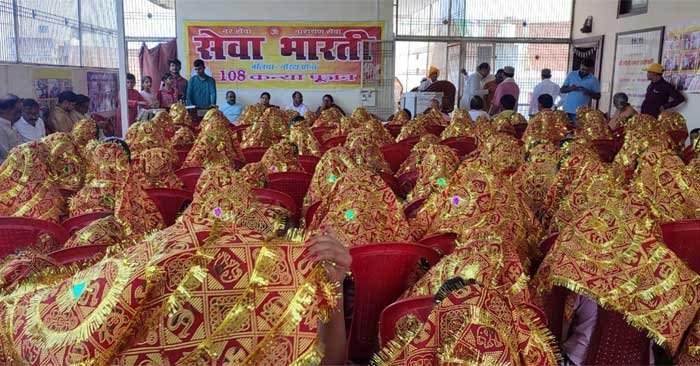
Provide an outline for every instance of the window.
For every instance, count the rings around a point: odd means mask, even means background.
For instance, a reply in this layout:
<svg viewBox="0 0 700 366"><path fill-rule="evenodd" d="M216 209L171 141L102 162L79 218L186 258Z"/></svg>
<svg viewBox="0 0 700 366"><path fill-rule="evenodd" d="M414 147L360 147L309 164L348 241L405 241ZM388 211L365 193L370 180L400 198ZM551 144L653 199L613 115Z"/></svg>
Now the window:
<svg viewBox="0 0 700 366"><path fill-rule="evenodd" d="M619 0L618 9L618 18L628 16L638 15L647 13L648 4L648 0Z"/></svg>
<svg viewBox="0 0 700 366"><path fill-rule="evenodd" d="M17 0L18 44L18 61L24 63L31 63L57 65L69 65L80 66L80 48L78 0L53 1L31 0Z"/></svg>
<svg viewBox="0 0 700 366"><path fill-rule="evenodd" d="M12 0L0 0L0 61L11 62L17 62L15 40L14 20Z"/></svg>
<svg viewBox="0 0 700 366"><path fill-rule="evenodd" d="M82 62L83 66L91 67L118 68L118 53L117 20L115 4L114 0L80 0L81 10Z"/></svg>

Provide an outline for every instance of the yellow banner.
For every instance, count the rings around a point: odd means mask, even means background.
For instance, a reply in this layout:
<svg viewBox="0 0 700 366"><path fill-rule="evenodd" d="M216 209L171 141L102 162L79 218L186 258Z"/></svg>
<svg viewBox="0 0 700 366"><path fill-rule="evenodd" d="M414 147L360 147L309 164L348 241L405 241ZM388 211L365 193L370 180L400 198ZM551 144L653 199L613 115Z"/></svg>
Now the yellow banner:
<svg viewBox="0 0 700 366"><path fill-rule="evenodd" d="M236 88L254 88L258 89L275 88L298 89L329 88L355 88L360 86L362 79L376 79L382 64L382 50L383 22L290 22L244 21L186 21L185 28L187 64L185 68L190 76L193 62L199 58L205 62L207 72L220 84Z"/></svg>

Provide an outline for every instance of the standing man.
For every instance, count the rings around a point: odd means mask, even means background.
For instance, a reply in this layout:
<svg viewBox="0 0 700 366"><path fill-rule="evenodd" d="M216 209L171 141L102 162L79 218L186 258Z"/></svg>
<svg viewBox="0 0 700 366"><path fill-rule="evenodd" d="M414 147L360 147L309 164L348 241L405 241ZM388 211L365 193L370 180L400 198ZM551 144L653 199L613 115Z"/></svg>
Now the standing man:
<svg viewBox="0 0 700 366"><path fill-rule="evenodd" d="M10 150L19 144L19 138L15 130L12 128L12 124L20 118L21 114L21 99L15 95L11 94L8 94L0 98L0 164L5 160Z"/></svg>
<svg viewBox="0 0 700 366"><path fill-rule="evenodd" d="M43 121L39 116L40 110L40 106L36 100L32 99L24 99L22 102L22 117L15 123L13 127L19 135L20 143L24 143L32 141L38 141L46 135L45 126Z"/></svg>
<svg viewBox="0 0 700 366"><path fill-rule="evenodd" d="M598 79L591 74L594 64L593 60L587 59L582 61L578 71L573 71L568 74L560 90L561 94L567 94L563 106L564 111L567 113L573 125L576 126L576 112L579 106L589 106L592 99L598 100L600 97L600 84Z"/></svg>
<svg viewBox="0 0 700 366"><path fill-rule="evenodd" d="M213 106L216 106L216 84L214 79L210 76L206 75L204 61L200 59L195 60L193 65L197 75L192 76L187 84L187 89L186 93L187 105L194 105L198 109L207 109Z"/></svg>
<svg viewBox="0 0 700 366"><path fill-rule="evenodd" d="M490 74L490 65L485 62L477 66L476 72L468 76L466 70L461 70L461 72L466 78L464 92L460 101L460 108L465 109L470 108L470 104L474 96L480 96L482 99L490 92L482 86L482 82Z"/></svg>
<svg viewBox="0 0 700 366"><path fill-rule="evenodd" d="M71 91L63 91L58 96L58 104L50 111L46 127L49 133L60 132L70 133L72 130L74 122L71 114L75 107L75 104L77 100L77 95Z"/></svg>
<svg viewBox="0 0 700 366"><path fill-rule="evenodd" d="M292 104L288 105L285 109L286 110L295 110L300 116L304 116L307 111L309 110L307 106L303 103L303 97L301 93L302 92L296 91L292 94Z"/></svg>
<svg viewBox="0 0 700 366"><path fill-rule="evenodd" d="M518 108L518 102L520 90L518 85L514 80L514 75L515 69L511 66L507 66L503 68L503 73L505 77L502 82L499 83L495 91L490 112L492 115L500 113L503 109L500 103L501 99L506 95L512 95L515 99L515 112Z"/></svg>
<svg viewBox="0 0 700 366"><path fill-rule="evenodd" d="M188 81L180 75L181 67L181 63L178 59L169 60L169 71L172 76L173 80L173 86L177 92L177 100L185 100L185 96L187 91Z"/></svg>
<svg viewBox="0 0 700 366"><path fill-rule="evenodd" d="M236 124L238 121L243 110L243 105L236 103L236 95L234 91L227 91L226 95L226 99L227 103L220 107L220 109L230 122Z"/></svg>
<svg viewBox="0 0 700 366"><path fill-rule="evenodd" d="M551 70L547 68L544 69L542 69L541 74L542 81L536 85L532 92L529 111L529 116L531 117L538 113L538 105L539 97L546 94L550 96L554 102L559 97L560 93L560 86L557 84L551 81Z"/></svg>
<svg viewBox="0 0 700 366"><path fill-rule="evenodd" d="M664 70L661 64L655 63L650 65L646 68L647 74L647 79L651 82L647 88L646 95L641 107L641 113L650 115L656 117L664 110L673 108L686 101L686 98L672 85L665 80L662 76Z"/></svg>

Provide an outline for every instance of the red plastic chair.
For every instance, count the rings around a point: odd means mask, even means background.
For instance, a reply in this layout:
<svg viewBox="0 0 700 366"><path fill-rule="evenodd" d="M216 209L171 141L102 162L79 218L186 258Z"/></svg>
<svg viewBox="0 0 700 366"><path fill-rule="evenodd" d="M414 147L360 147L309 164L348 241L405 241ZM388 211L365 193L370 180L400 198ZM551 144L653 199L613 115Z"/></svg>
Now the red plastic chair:
<svg viewBox="0 0 700 366"><path fill-rule="evenodd" d="M184 189L191 192L195 191L198 180L204 170L202 167L191 167L187 168L183 168L176 171L175 173L180 179L183 183Z"/></svg>
<svg viewBox="0 0 700 366"><path fill-rule="evenodd" d="M428 125L430 126L426 126L426 128L427 132L432 134L438 137L440 137L441 133L443 132L445 128L444 126L436 125Z"/></svg>
<svg viewBox="0 0 700 366"><path fill-rule="evenodd" d="M380 316L379 327L379 331L381 346L383 347L396 336L396 323L405 316L412 314L421 322L425 322L429 315L435 304L433 296L421 296L400 300L391 304L384 309Z"/></svg>
<svg viewBox="0 0 700 366"><path fill-rule="evenodd" d="M419 177L419 171L411 171L403 174L398 177L398 182L400 191L402 196L406 196L412 191L416 184Z"/></svg>
<svg viewBox="0 0 700 366"><path fill-rule="evenodd" d="M344 145L347 139L347 136L343 135L344 136L339 136L333 137L329 139L322 144L322 152L323 152L327 151L334 147Z"/></svg>
<svg viewBox="0 0 700 366"><path fill-rule="evenodd" d="M454 137L448 138L440 142L440 144L453 148L457 153L459 157L463 157L475 150L476 150L477 146L476 139L469 137L462 136L464 137Z"/></svg>
<svg viewBox="0 0 700 366"><path fill-rule="evenodd" d="M83 246L74 247L57 250L47 255L62 265L69 265L75 263L81 263L94 258L99 255L104 255L109 245L87 245Z"/></svg>
<svg viewBox="0 0 700 366"><path fill-rule="evenodd" d="M396 172L400 167L403 162L407 159L410 154L411 148L409 145L400 143L393 143L381 147L382 152L385 159L389 164L393 172Z"/></svg>
<svg viewBox="0 0 700 366"><path fill-rule="evenodd" d="M683 161L686 165L690 163L691 160L695 157L695 153L692 145L688 145L683 151L681 155L681 157Z"/></svg>
<svg viewBox="0 0 700 366"><path fill-rule="evenodd" d="M63 221L62 225L69 234L71 235L75 232L87 226L92 222L102 218L113 214L113 211L99 211L95 212L81 215L71 217Z"/></svg>
<svg viewBox="0 0 700 366"><path fill-rule="evenodd" d="M320 160L318 157L310 155L300 155L297 159L300 164L304 169L306 172L313 175L315 171L315 169L317 165Z"/></svg>
<svg viewBox="0 0 700 366"><path fill-rule="evenodd" d="M183 207L187 202L191 202L193 198L192 192L178 189L156 188L148 189L145 191L154 202L158 208L164 220L166 227L174 224Z"/></svg>
<svg viewBox="0 0 700 366"><path fill-rule="evenodd" d="M178 156L179 162L176 168L179 168L185 160L187 156L193 145L191 144L187 144L189 145L183 145L177 146L176 145L175 150Z"/></svg>
<svg viewBox="0 0 700 366"><path fill-rule="evenodd" d="M700 239L700 220L694 219L692 220L687 220L665 223L661 225L662 234L664 243L680 258L686 262L693 271L700 273Z"/></svg>
<svg viewBox="0 0 700 366"><path fill-rule="evenodd" d="M382 310L397 299L409 286L408 279L426 260L429 265L436 264L440 257L436 251L424 245L412 243L376 243L351 248L350 253L352 257L352 268L355 284L355 295L352 321L349 340L349 359L359 363L364 364L378 348L379 344L378 336L379 320Z"/></svg>
<svg viewBox="0 0 700 366"><path fill-rule="evenodd" d="M305 225L307 228L311 225L315 215L318 209L322 203L322 201L316 201L307 208L305 215Z"/></svg>
<svg viewBox="0 0 700 366"><path fill-rule="evenodd" d="M395 139L400 133L403 126L402 125L390 124L386 124L385 127L391 136Z"/></svg>
<svg viewBox="0 0 700 366"><path fill-rule="evenodd" d="M526 123L519 123L512 126L515 132L515 136L517 139L521 139L524 134L525 130L526 131L528 124Z"/></svg>
<svg viewBox="0 0 700 366"><path fill-rule="evenodd" d="M316 127L311 129L313 134L319 143L322 144L324 143L323 136L331 129L328 127Z"/></svg>
<svg viewBox="0 0 700 366"><path fill-rule="evenodd" d="M671 138L676 146L684 146L685 144L685 140L687 139L688 135L688 131L686 130L676 130L672 131L668 131L668 133Z"/></svg>
<svg viewBox="0 0 700 366"><path fill-rule="evenodd" d="M253 147L245 148L241 150L245 161L245 163L251 163L258 162L261 160L268 148L266 147L261 147L255 146L257 147Z"/></svg>
<svg viewBox="0 0 700 366"><path fill-rule="evenodd" d="M407 205L404 209L404 213L407 219L410 219L415 218L419 210L422 206L426 200L426 198L422 198L414 201Z"/></svg>
<svg viewBox="0 0 700 366"><path fill-rule="evenodd" d="M236 134L236 139L240 142L242 141L242 137L244 132L250 125L246 124L241 125L237 125L229 124L229 127L232 133Z"/></svg>
<svg viewBox="0 0 700 366"><path fill-rule="evenodd" d="M586 365L650 365L650 341L643 332L629 325L625 320L621 313L614 311L606 310L599 306L595 328L592 335L588 350Z"/></svg>
<svg viewBox="0 0 700 366"><path fill-rule="evenodd" d="M592 141L592 145L596 150L601 160L601 161L609 163L613 162L615 157L622 146L616 140L608 139L597 139Z"/></svg>
<svg viewBox="0 0 700 366"><path fill-rule="evenodd" d="M411 136L400 141L399 143L401 143L406 144L412 148L414 146L420 141L420 136Z"/></svg>
<svg viewBox="0 0 700 366"><path fill-rule="evenodd" d="M456 244L457 234L451 233L445 233L443 234L438 234L429 236L420 240L419 243L425 245L434 249L444 256L450 254L454 251Z"/></svg>
<svg viewBox="0 0 700 366"><path fill-rule="evenodd" d="M268 188L283 192L287 194L293 198L296 204L296 212L301 212L302 210L304 200L313 177L311 174L304 172L281 172L281 173L268 174Z"/></svg>
<svg viewBox="0 0 700 366"><path fill-rule="evenodd" d="M27 247L37 242L40 235L45 233L51 235L56 242L57 245L62 246L69 237L69 234L63 226L52 222L38 219L19 217L12 217L4 216L0 218L0 247L0 259L19 250Z"/></svg>
<svg viewBox="0 0 700 366"><path fill-rule="evenodd" d="M394 193L397 197L402 197L398 181L394 176L388 173L382 172L378 173L387 185Z"/></svg>
<svg viewBox="0 0 700 366"><path fill-rule="evenodd" d="M287 209L290 213L292 219L296 222L298 218L298 213L297 209L296 204L293 198L286 193L271 189L267 188L256 188L252 190L256 197L261 203L268 204L281 207Z"/></svg>

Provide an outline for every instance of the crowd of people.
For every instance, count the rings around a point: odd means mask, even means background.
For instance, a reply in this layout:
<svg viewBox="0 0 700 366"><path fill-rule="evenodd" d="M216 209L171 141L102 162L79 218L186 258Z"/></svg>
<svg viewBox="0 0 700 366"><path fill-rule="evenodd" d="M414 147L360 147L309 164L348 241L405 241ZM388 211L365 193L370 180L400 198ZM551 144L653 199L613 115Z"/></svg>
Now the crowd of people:
<svg viewBox="0 0 700 366"><path fill-rule="evenodd" d="M36 101L9 96L0 99L0 120L5 137L24 130L28 138L8 145L0 171L0 216L28 217L57 223L86 214L109 212L74 232L61 246L48 236L0 261L0 363L44 365L63 364L277 364L332 365L371 361L376 365L453 364L531 365L586 364L599 313L604 309L622 314L629 324L649 335L649 346L657 360L668 358L689 365L700 361L700 276L663 243L660 224L700 217L700 142L693 130L690 147L671 137L688 129L682 114L666 110L683 101L654 74L645 106L638 114L623 95L615 96L616 115L610 118L587 104L601 93L586 61L556 90L544 69L529 121L517 111L519 89L510 66L491 79L489 64L479 65L467 83L468 103L446 118L437 105L416 117L401 109L385 122L360 107L347 116L327 94L320 109L311 112L298 91L285 109L270 105L270 93L262 92L259 104L240 106L233 91L226 94L226 106L216 107L215 85L204 72L204 63L195 62L197 73L189 82L179 75L179 63L173 62L161 89L154 94L149 78L142 82L143 93L130 93L129 107L136 111L124 138L100 138L98 123L84 115L76 123L59 114L67 130L47 130L51 134L28 133L39 125ZM416 266L399 300L429 296L431 307L426 316L407 316L397 323L394 338L377 349L371 360L347 360L348 328L355 310L351 249L374 243L424 242L438 235L454 238L450 250L441 249L433 266ZM290 209L258 198L256 188L267 187L274 173L306 172L312 175L298 222ZM169 227L147 191L154 188L186 189L174 168L202 168L190 203ZM57 249L109 245L107 253L79 265L63 266L48 255ZM563 330L553 329L538 309L549 306L554 287L566 288ZM617 139L622 145L611 161L602 158L594 141ZM149 120L137 121L137 109L181 98ZM382 149L397 144L411 150L398 166L391 166ZM246 162L243 148L267 148L261 160ZM200 123L193 120L185 105L208 109ZM463 151L441 141L473 141L473 151ZM75 100L65 96L57 107L69 117ZM415 174L411 186L394 187L391 180ZM546 252L540 251L540 242L556 233L556 243ZM313 170L302 164L300 156L315 156L319 161ZM557 110L557 92L564 95L563 110ZM694 156L686 165L680 155L691 150ZM230 128L235 120L243 129L240 135ZM175 149L189 149L181 162ZM393 262L389 253L376 264ZM522 137L515 131L526 124ZM438 70L428 80L437 81Z"/></svg>

